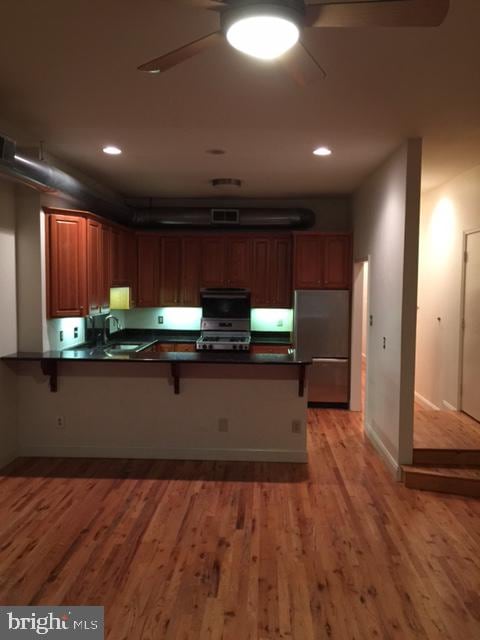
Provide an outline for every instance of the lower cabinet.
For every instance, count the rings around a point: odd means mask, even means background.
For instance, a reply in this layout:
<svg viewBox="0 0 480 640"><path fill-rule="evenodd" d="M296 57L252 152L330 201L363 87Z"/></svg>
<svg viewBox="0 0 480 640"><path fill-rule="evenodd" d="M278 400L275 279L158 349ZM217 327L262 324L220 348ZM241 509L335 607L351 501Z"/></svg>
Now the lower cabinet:
<svg viewBox="0 0 480 640"><path fill-rule="evenodd" d="M157 343L154 345L154 349L157 353L168 352L195 352L196 350L195 343L174 343Z"/></svg>
<svg viewBox="0 0 480 640"><path fill-rule="evenodd" d="M289 351L291 347L290 345L251 345L250 349L251 353L256 354L279 354L288 355Z"/></svg>

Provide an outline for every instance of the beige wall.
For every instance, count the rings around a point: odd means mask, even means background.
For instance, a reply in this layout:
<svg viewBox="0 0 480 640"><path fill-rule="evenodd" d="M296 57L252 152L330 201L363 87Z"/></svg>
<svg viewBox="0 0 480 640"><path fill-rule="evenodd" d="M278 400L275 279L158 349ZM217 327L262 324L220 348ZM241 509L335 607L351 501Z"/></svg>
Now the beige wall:
<svg viewBox="0 0 480 640"><path fill-rule="evenodd" d="M416 370L416 386L417 398L427 406L440 409L460 409L459 387L460 373L462 303L463 241L465 231L480 229L480 165L422 196L420 238L420 249L418 295L418 324Z"/></svg>
<svg viewBox="0 0 480 640"><path fill-rule="evenodd" d="M0 356L17 350L15 258L15 204L13 184L0 179L0 290L2 310L0 316ZM16 382L14 374L5 364L0 362L0 467L12 460L16 453Z"/></svg>
<svg viewBox="0 0 480 640"><path fill-rule="evenodd" d="M421 140L410 140L388 159L364 184L354 195L354 261L369 259L369 287L370 313L373 317L373 326L368 328L368 402L365 419L366 432L394 469L400 464L411 462L412 449L415 339L418 233L421 162Z"/></svg>
<svg viewBox="0 0 480 640"><path fill-rule="evenodd" d="M297 368L288 366L261 366L181 365L180 395L174 395L167 365L152 363L63 363L59 365L58 393L50 393L47 380L41 373L39 363L18 366L19 424L19 450L21 455L169 458L188 459L252 460L306 462L306 396L298 397ZM228 432L219 432L219 421L223 418L229 419ZM301 421L301 433L292 433L293 420ZM57 428L57 415L65 419L64 429Z"/></svg>

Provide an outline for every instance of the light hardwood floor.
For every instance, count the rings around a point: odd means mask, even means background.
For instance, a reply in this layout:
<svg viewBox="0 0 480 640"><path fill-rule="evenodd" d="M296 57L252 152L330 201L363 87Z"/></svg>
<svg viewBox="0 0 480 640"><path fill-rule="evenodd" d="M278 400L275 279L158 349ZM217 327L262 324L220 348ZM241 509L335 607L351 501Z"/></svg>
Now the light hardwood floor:
<svg viewBox="0 0 480 640"><path fill-rule="evenodd" d="M393 481L361 431L361 414L320 409L309 413L309 466L285 464L70 460L22 460L0 477L0 604L104 604L108 640L351 640L392 639L467 640L480 638L480 501L409 490Z"/></svg>
<svg viewBox="0 0 480 640"><path fill-rule="evenodd" d="M414 448L470 449L480 449L480 423L462 412L426 410L416 405L415 410L414 433Z"/></svg>

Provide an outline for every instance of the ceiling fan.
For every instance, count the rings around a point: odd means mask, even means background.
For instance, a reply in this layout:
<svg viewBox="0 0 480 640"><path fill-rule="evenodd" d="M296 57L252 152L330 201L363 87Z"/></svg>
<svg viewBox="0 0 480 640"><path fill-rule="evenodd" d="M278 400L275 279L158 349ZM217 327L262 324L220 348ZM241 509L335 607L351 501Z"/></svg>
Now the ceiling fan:
<svg viewBox="0 0 480 640"><path fill-rule="evenodd" d="M282 56L299 42L302 55L324 73L322 69L300 39L302 29L314 27L427 27L440 25L448 14L449 0L326 0L309 4L303 0L182 0L191 6L218 12L220 20L219 29L139 66L139 70L151 73L161 73L210 48L228 42L232 47L258 59L269 60L278 59L286 63L287 70L299 84L305 84L305 78L298 63L292 65L291 56Z"/></svg>

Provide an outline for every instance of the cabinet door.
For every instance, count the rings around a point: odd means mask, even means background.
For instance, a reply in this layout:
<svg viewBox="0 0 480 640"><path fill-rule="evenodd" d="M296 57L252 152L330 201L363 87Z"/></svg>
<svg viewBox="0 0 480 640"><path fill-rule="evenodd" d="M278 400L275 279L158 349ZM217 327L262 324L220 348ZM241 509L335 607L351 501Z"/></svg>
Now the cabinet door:
<svg viewBox="0 0 480 640"><path fill-rule="evenodd" d="M48 253L47 258L49 318L68 317L80 317L86 315L87 311L86 244L86 219L82 217L53 214L47 217L48 243L47 242Z"/></svg>
<svg viewBox="0 0 480 640"><path fill-rule="evenodd" d="M351 280L351 273L352 269L351 258L351 242L349 236L335 236L325 236L323 245L324 249L324 287L334 289L349 289Z"/></svg>
<svg viewBox="0 0 480 640"><path fill-rule="evenodd" d="M193 343L176 343L175 347L175 351L178 352L195 352L196 350L196 345Z"/></svg>
<svg viewBox="0 0 480 640"><path fill-rule="evenodd" d="M182 239L182 260L181 275L180 298L180 304L183 306L197 307L201 304L199 295L200 285L201 259L201 246L200 239L196 237L187 237Z"/></svg>
<svg viewBox="0 0 480 640"><path fill-rule="evenodd" d="M251 269L252 265L251 250L251 239L244 237L229 237L227 241L226 255L227 263L226 272L227 270L227 287L249 288L251 285Z"/></svg>
<svg viewBox="0 0 480 640"><path fill-rule="evenodd" d="M226 287L226 245L225 238L221 236L202 237L202 256L201 287Z"/></svg>
<svg viewBox="0 0 480 640"><path fill-rule="evenodd" d="M112 286L131 286L132 282L131 277L131 266L128 261L131 255L130 234L128 230L117 227L112 227L111 256L111 264Z"/></svg>
<svg viewBox="0 0 480 640"><path fill-rule="evenodd" d="M160 288L159 295L161 306L175 306L179 304L180 300L180 285L181 263L181 239L177 237L165 237L161 239L160 260Z"/></svg>
<svg viewBox="0 0 480 640"><path fill-rule="evenodd" d="M269 266L270 254L270 240L267 238L254 238L252 245L253 265L251 282L252 304L253 307L265 307L269 306L270 290L270 270Z"/></svg>
<svg viewBox="0 0 480 640"><path fill-rule="evenodd" d="M102 311L108 310L110 307L110 289L112 285L111 280L111 228L107 225L101 225L102 258L101 290L100 306Z"/></svg>
<svg viewBox="0 0 480 640"><path fill-rule="evenodd" d="M290 238L278 238L271 240L270 251L270 261L271 269L269 275L269 287L270 291L269 302L269 306L280 308L290 308L292 305L292 244Z"/></svg>
<svg viewBox="0 0 480 640"><path fill-rule="evenodd" d="M323 281L322 237L316 234L310 235L299 235L295 237L294 262L294 289L322 289Z"/></svg>
<svg viewBox="0 0 480 640"><path fill-rule="evenodd" d="M159 237L155 235L146 235L137 235L137 254L138 258L137 271L137 306L142 307L156 307L159 303L158 287L159 265Z"/></svg>
<svg viewBox="0 0 480 640"><path fill-rule="evenodd" d="M102 289L103 285L103 254L102 227L100 223L91 219L86 219L86 226L87 256L87 286L88 308L88 313L94 313L99 312L103 301L103 293Z"/></svg>

